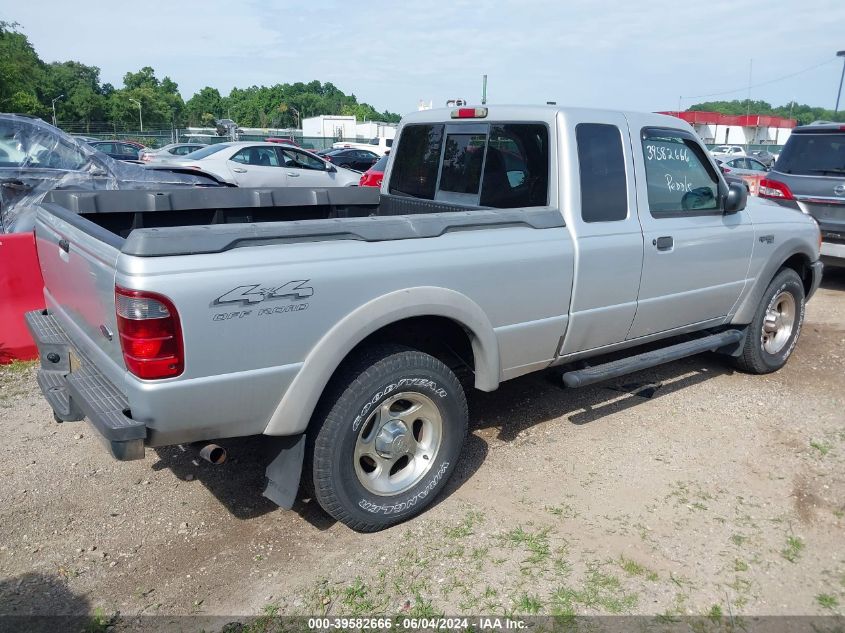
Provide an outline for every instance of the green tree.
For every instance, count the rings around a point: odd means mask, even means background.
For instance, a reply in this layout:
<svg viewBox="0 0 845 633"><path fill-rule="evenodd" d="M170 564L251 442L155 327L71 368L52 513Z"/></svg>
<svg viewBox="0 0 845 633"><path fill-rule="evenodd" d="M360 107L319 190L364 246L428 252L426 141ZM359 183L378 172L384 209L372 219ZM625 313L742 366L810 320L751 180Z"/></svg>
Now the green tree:
<svg viewBox="0 0 845 633"><path fill-rule="evenodd" d="M39 115L43 115L46 111L43 100L43 89L44 71L43 64L25 35L17 31L19 24L0 21L0 111L7 111Z"/></svg>

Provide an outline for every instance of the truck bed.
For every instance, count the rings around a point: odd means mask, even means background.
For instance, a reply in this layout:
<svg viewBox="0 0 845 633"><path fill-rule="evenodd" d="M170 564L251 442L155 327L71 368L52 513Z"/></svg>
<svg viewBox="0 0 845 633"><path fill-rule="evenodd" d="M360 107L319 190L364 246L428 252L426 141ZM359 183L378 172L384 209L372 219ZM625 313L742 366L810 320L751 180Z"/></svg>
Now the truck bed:
<svg viewBox="0 0 845 633"><path fill-rule="evenodd" d="M48 212L128 255L151 257L221 252L238 247L309 241L350 240L377 241L432 237L456 230L521 226L536 228L550 228L564 226L562 216L556 209L495 209L467 206L381 194L377 188L334 188L210 189L143 191L54 191L47 195L41 205Z"/></svg>

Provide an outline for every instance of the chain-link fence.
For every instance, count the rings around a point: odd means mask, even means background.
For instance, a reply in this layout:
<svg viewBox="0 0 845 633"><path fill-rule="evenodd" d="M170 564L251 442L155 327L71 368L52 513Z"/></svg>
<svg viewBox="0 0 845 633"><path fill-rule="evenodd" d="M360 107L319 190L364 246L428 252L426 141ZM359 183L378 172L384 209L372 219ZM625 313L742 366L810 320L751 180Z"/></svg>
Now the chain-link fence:
<svg viewBox="0 0 845 633"><path fill-rule="evenodd" d="M58 122L58 127L69 134L75 136L100 140L120 140L140 142L147 147L156 149L171 143L184 142L196 142L210 144L231 141L230 136L220 136L210 129L186 128L160 129L131 129L124 126L116 126L111 130L103 129L104 125L94 125ZM269 138L291 139L294 143L306 149L317 151L329 148L336 142L366 142L370 139L358 138L340 138L304 137L288 130L268 130L267 133L257 134L238 133L237 141L264 141Z"/></svg>

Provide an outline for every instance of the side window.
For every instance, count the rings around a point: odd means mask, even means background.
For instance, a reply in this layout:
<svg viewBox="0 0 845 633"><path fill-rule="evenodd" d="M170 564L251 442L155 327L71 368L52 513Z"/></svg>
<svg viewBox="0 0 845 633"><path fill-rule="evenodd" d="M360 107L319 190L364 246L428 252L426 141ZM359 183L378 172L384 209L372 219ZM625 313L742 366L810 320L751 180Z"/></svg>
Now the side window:
<svg viewBox="0 0 845 633"><path fill-rule="evenodd" d="M642 144L645 166L649 207L653 218L715 213L719 211L719 179L704 155L702 148L692 136L680 130L647 128L642 131Z"/></svg>
<svg viewBox="0 0 845 633"><path fill-rule="evenodd" d="M489 141L481 188L480 205L496 208L513 208L537 206L548 205L549 144L547 126L540 124L507 124L490 126Z"/></svg>
<svg viewBox="0 0 845 633"><path fill-rule="evenodd" d="M279 152L281 156L284 166L290 168L300 168L316 170L325 170L326 166L322 161L305 153L294 150L284 150L279 147Z"/></svg>
<svg viewBox="0 0 845 633"><path fill-rule="evenodd" d="M402 136L394 157L389 192L393 194L402 194L430 200L434 198L443 137L444 125L407 125L402 132Z"/></svg>
<svg viewBox="0 0 845 633"><path fill-rule="evenodd" d="M255 166L268 166L279 167L279 161L274 147L247 147L238 152L229 160Z"/></svg>
<svg viewBox="0 0 845 633"><path fill-rule="evenodd" d="M617 126L606 124L583 123L576 126L576 136L579 162L582 218L585 222L604 222L625 220L628 216L628 204L627 185L621 133Z"/></svg>

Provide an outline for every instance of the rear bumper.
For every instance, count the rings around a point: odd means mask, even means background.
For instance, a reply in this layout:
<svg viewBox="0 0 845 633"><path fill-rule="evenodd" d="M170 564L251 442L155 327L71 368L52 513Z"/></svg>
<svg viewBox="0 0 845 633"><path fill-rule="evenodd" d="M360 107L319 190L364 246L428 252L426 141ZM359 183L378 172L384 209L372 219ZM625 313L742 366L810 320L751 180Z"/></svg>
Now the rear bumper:
<svg viewBox="0 0 845 633"><path fill-rule="evenodd" d="M38 349L41 364L37 379L42 392L59 420L72 421L87 418L103 438L109 451L116 459L124 461L143 458L147 430L145 424L131 419L127 397L103 375L85 353L75 346L49 310L27 312L25 316L27 326Z"/></svg>
<svg viewBox="0 0 845 633"><path fill-rule="evenodd" d="M837 243L824 241L824 234L823 239L820 249L821 256L845 259L845 243Z"/></svg>

